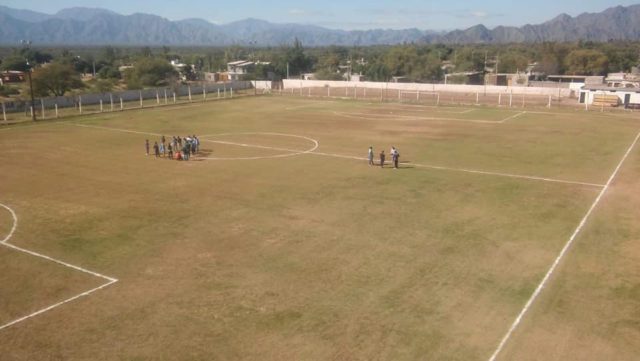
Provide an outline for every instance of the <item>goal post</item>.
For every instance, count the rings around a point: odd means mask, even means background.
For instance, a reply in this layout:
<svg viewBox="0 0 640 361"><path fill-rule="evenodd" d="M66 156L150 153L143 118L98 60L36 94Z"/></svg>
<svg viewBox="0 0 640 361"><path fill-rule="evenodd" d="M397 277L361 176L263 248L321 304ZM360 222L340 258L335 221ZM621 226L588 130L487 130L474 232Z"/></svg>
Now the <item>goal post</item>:
<svg viewBox="0 0 640 361"><path fill-rule="evenodd" d="M399 91L398 96L400 102L410 102L427 104L434 105L439 105L440 99L440 92L424 91Z"/></svg>

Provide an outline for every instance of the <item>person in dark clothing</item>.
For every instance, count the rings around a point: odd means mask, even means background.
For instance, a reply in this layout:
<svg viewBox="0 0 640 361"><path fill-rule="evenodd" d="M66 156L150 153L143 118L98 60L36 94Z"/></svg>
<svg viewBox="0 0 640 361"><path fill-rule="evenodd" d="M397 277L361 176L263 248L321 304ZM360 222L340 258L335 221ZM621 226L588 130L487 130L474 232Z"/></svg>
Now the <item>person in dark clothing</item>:
<svg viewBox="0 0 640 361"><path fill-rule="evenodd" d="M189 143L185 142L185 143L183 147L183 159L186 161L188 161L190 157L190 147Z"/></svg>
<svg viewBox="0 0 640 361"><path fill-rule="evenodd" d="M380 165L382 169L384 166L386 156L385 155L384 150L382 150L379 156L380 158Z"/></svg>
<svg viewBox="0 0 640 361"><path fill-rule="evenodd" d="M154 142L154 147L153 145L155 156L156 158L160 157L160 155L159 146L157 142Z"/></svg>
<svg viewBox="0 0 640 361"><path fill-rule="evenodd" d="M394 147L392 147L392 157L394 169L398 169L399 157L400 156L398 150Z"/></svg>
<svg viewBox="0 0 640 361"><path fill-rule="evenodd" d="M168 159L173 159L173 148L171 144L169 144L168 147Z"/></svg>
<svg viewBox="0 0 640 361"><path fill-rule="evenodd" d="M149 140L147 139L146 138L145 143L146 154L148 157L150 149Z"/></svg>

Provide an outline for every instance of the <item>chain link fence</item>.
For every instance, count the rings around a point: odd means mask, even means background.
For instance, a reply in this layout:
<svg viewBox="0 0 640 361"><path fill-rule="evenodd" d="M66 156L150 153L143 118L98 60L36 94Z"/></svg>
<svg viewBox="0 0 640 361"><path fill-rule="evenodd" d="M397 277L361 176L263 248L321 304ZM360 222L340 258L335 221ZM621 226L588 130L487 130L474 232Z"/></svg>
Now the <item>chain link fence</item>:
<svg viewBox="0 0 640 361"><path fill-rule="evenodd" d="M0 106L2 110L0 121L7 125L31 120L32 116L39 120L58 118L88 114L146 108L193 102L225 99L257 94L251 82L232 82L230 83L220 83L188 85L171 88L162 88L138 90L132 90L104 93L84 94L71 96L36 98L32 104L30 100L18 100L2 102Z"/></svg>

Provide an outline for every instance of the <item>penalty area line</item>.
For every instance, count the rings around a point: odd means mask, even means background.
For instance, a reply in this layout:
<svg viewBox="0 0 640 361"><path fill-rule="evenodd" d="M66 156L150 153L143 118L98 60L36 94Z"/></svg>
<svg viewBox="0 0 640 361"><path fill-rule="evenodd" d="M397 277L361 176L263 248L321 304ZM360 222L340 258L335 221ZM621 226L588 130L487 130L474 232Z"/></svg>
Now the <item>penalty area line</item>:
<svg viewBox="0 0 640 361"><path fill-rule="evenodd" d="M20 252L52 262L95 277L109 281L99 286L88 290L59 302L46 307L25 316L19 318L7 323L0 325L0 331L7 328L56 308L63 305L89 295L97 291L105 288L119 281L118 279L101 274L42 254L16 246L12 244L8 243L17 228L18 222L18 218L14 210L8 206L0 203L0 207L4 208L11 214L13 221L13 225L9 233L0 243L0 245L16 251Z"/></svg>
<svg viewBox="0 0 640 361"><path fill-rule="evenodd" d="M473 119L450 118L446 117L425 117L394 114L378 114L356 113L357 112L347 113L334 111L333 113L338 116L364 121L386 121L390 120L407 121L419 121L423 120L430 121L428 120L439 121L449 121L464 122L486 124L500 124L504 121L496 121Z"/></svg>
<svg viewBox="0 0 640 361"><path fill-rule="evenodd" d="M607 191L625 161L637 143L640 138L640 131L631 144L604 186L564 246L533 293L517 316L508 330L501 340L496 349L489 359L489 361L495 361L514 332L518 327L526 314L540 294L546 285L556 269L587 222L595 209Z"/></svg>
<svg viewBox="0 0 640 361"><path fill-rule="evenodd" d="M527 113L528 112L524 111L508 117L498 122L500 123L504 123L508 121L519 117Z"/></svg>

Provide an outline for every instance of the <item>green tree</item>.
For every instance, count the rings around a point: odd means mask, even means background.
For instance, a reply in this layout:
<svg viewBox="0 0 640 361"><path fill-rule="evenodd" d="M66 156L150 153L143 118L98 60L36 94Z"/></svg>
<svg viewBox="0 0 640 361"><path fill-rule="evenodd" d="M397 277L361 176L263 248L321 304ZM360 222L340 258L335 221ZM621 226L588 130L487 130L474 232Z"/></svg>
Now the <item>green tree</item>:
<svg viewBox="0 0 640 361"><path fill-rule="evenodd" d="M608 60L607 56L598 50L586 49L578 49L569 53L566 59L567 73L575 75L602 75L606 73L608 65Z"/></svg>
<svg viewBox="0 0 640 361"><path fill-rule="evenodd" d="M391 76L391 72L389 68L385 64L381 62L375 62L370 65L365 73L365 75L368 80L380 82L383 81L385 82L389 80Z"/></svg>
<svg viewBox="0 0 640 361"><path fill-rule="evenodd" d="M344 80L343 75L336 71L332 71L331 69L327 68L323 68L315 72L315 78L319 80Z"/></svg>
<svg viewBox="0 0 640 361"><path fill-rule="evenodd" d="M164 59L154 58L142 58L135 64L134 69L130 72L126 78L129 89L138 89L145 86L160 86L167 85L171 79L176 77L178 75L173 66Z"/></svg>
<svg viewBox="0 0 640 361"><path fill-rule="evenodd" d="M637 65L639 60L638 55L638 50L636 46L629 46L625 44L610 44L604 51L609 61L608 64L608 72L629 72L631 68Z"/></svg>
<svg viewBox="0 0 640 361"><path fill-rule="evenodd" d="M289 64L291 74L300 74L311 69L311 65L312 63L310 58L306 56L303 46L301 41L296 38L294 42L293 47L288 48L286 52L286 59Z"/></svg>
<svg viewBox="0 0 640 361"><path fill-rule="evenodd" d="M507 53L500 55L498 59L498 67L497 71L501 73L515 73L519 71L521 72L525 71L528 66L529 62L528 58L522 54L514 52L507 52Z"/></svg>
<svg viewBox="0 0 640 361"><path fill-rule="evenodd" d="M109 65L114 65L118 57L116 49L110 46L107 46L102 49L102 52L100 58L103 62Z"/></svg>
<svg viewBox="0 0 640 361"><path fill-rule="evenodd" d="M57 63L53 63L48 66L36 69L33 74L33 85L34 93L40 96L46 96L51 95L58 96L62 96L69 90L81 88L84 86L78 73L69 64Z"/></svg>
<svg viewBox="0 0 640 361"><path fill-rule="evenodd" d="M26 59L17 55L13 55L3 59L1 66L2 70L23 71L25 72L29 70L29 66Z"/></svg>
<svg viewBox="0 0 640 361"><path fill-rule="evenodd" d="M121 74L117 67L111 66L103 66L98 72L98 74L99 78L104 79L119 79L121 78Z"/></svg>
<svg viewBox="0 0 640 361"><path fill-rule="evenodd" d="M454 50L454 57L453 61L455 66L455 72L472 71L482 71L484 68L484 60L485 54L484 50L479 49L472 47L469 46Z"/></svg>

